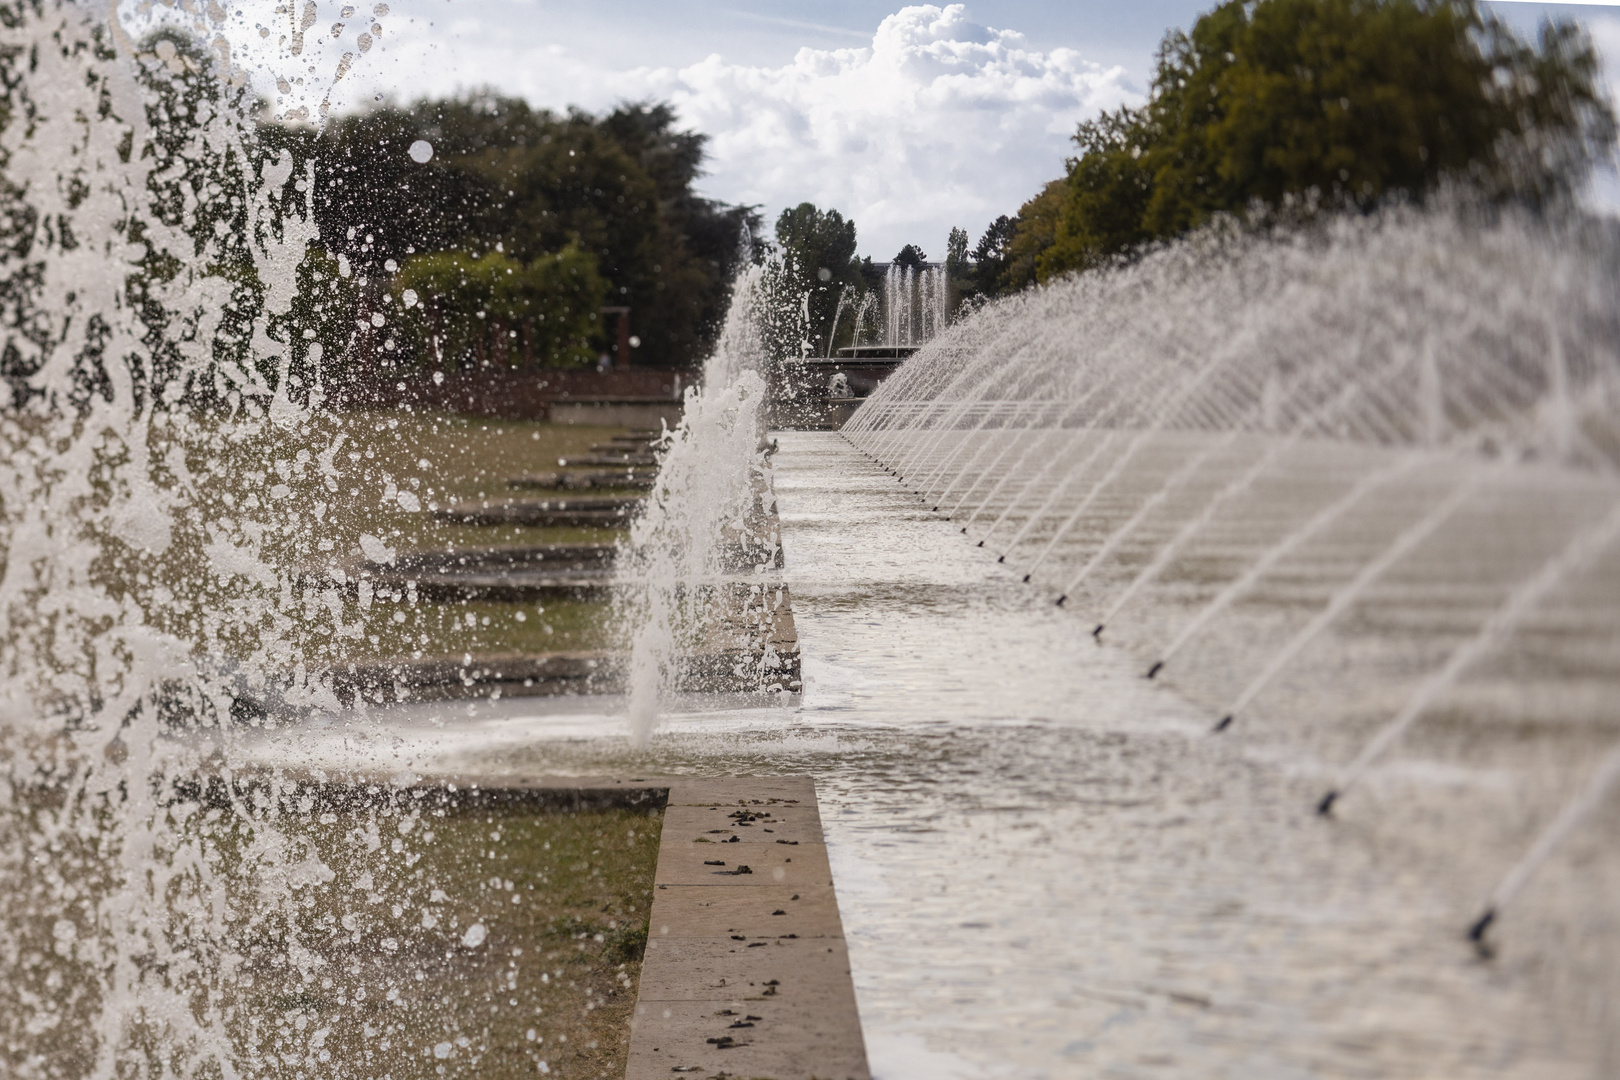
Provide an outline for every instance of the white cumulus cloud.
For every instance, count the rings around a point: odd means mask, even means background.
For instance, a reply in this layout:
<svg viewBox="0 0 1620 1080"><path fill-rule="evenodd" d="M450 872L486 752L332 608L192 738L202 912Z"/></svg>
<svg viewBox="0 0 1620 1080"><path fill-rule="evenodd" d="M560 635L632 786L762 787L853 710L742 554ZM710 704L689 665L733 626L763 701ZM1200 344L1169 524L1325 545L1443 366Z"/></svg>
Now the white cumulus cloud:
<svg viewBox="0 0 1620 1080"><path fill-rule="evenodd" d="M392 22L383 50L357 71L350 102L366 102L378 90L410 98L490 85L544 107L575 105L598 110L624 100L668 100L677 106L680 124L711 136L704 193L723 200L761 205L770 221L782 208L806 201L837 209L857 221L862 252L883 260L911 242L938 258L953 224L977 233L1000 213L1012 213L1046 181L1060 175L1076 123L1103 109L1141 100L1122 68L1097 65L1071 49L1036 50L1017 31L993 29L975 22L964 4L907 6L883 20L865 47L801 50L783 66L744 62L720 52L688 65L608 67L559 43L523 38L476 7L444 26L409 17Z"/></svg>
<svg viewBox="0 0 1620 1080"><path fill-rule="evenodd" d="M838 209L856 220L865 251L884 258L907 242L919 242L936 257L952 224L979 230L998 214L1010 212L1059 173L1078 121L1137 98L1120 68L1102 68L1071 50L1034 51L1013 31L994 30L971 21L964 5L907 7L883 20L869 47L831 50L803 49L782 68L736 65L717 55L680 70L646 71L647 90L677 105L684 123L712 136L709 191L731 201L761 204L771 211L806 200Z"/></svg>

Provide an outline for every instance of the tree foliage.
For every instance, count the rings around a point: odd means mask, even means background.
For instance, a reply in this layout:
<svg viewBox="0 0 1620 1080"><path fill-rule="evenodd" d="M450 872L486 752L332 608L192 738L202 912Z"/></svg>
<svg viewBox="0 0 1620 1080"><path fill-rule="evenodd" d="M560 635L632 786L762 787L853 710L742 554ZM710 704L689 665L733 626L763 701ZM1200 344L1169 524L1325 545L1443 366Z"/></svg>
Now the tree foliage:
<svg viewBox="0 0 1620 1080"><path fill-rule="evenodd" d="M499 251L476 257L455 251L411 256L393 280L392 298L418 363L446 367L516 366L577 367L595 360L592 343L606 288L592 258L573 243L552 255L543 255L526 264Z"/></svg>
<svg viewBox="0 0 1620 1080"><path fill-rule="evenodd" d="M807 342L812 351L828 356L838 343L832 340L840 299L847 299L864 288L861 263L856 259L857 235L855 222L844 218L836 209L823 210L807 202L781 212L775 226L775 236L784 257L785 272L792 276L792 289L807 294L808 311Z"/></svg>
<svg viewBox="0 0 1620 1080"><path fill-rule="evenodd" d="M1222 213L1244 213L1257 203L1277 207L1291 200L1366 209L1395 196L1421 200L1448 182L1461 181L1491 198L1544 206L1568 197L1615 144L1615 117L1600 88L1597 56L1585 31L1567 21L1546 21L1533 45L1469 0L1228 0L1200 18L1189 33L1173 31L1162 42L1149 101L1082 124L1075 137L1079 151L1054 197L1051 188L1024 207L1003 285L1011 288L1090 266L1148 241L1178 235Z"/></svg>
<svg viewBox="0 0 1620 1080"><path fill-rule="evenodd" d="M389 106L334 120L303 149L317 159L316 213L323 237L371 284L387 278L387 261L403 264L415 255L454 252L470 265L498 251L528 269L571 250L562 261L579 269L588 258L604 286L607 303L630 307L633 330L643 343L636 362L672 366L690 364L704 353L724 313L727 288L758 218L752 210L704 199L693 191L704 156L704 135L676 130L673 108L664 104L626 104L600 117L575 110L561 116L490 92L449 100ZM432 160L418 164L407 151L418 139L432 144ZM562 356L548 347L534 355Z"/></svg>

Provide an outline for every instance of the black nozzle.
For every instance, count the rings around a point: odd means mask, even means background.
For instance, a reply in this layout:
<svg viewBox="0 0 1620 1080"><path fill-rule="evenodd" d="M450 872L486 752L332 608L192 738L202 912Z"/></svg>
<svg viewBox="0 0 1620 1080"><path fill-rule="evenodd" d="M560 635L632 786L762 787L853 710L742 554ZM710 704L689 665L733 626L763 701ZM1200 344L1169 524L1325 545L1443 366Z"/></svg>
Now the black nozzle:
<svg viewBox="0 0 1620 1080"><path fill-rule="evenodd" d="M1067 599L1066 594L1059 596L1056 602L1056 606L1062 607Z"/></svg>
<svg viewBox="0 0 1620 1080"><path fill-rule="evenodd" d="M1316 808L1317 815L1326 816L1330 814L1335 803L1340 793L1335 789L1327 792L1321 799Z"/></svg>
<svg viewBox="0 0 1620 1080"><path fill-rule="evenodd" d="M1467 938L1485 954L1490 955L1485 940L1486 933L1495 920L1497 913L1494 907L1488 907L1468 929Z"/></svg>
<svg viewBox="0 0 1620 1080"><path fill-rule="evenodd" d="M1234 714L1227 714L1220 719L1213 729L1213 732L1217 733L1224 732L1233 722L1234 718Z"/></svg>
<svg viewBox="0 0 1620 1080"><path fill-rule="evenodd" d="M982 540L975 545L981 549L984 545L984 541ZM964 533L967 531L964 527Z"/></svg>
<svg viewBox="0 0 1620 1080"><path fill-rule="evenodd" d="M1023 583L1028 583L1031 579L1031 574L1025 574L1021 579Z"/></svg>
<svg viewBox="0 0 1620 1080"><path fill-rule="evenodd" d="M1005 554L999 556L997 562L1000 563L1005 563Z"/></svg>
<svg viewBox="0 0 1620 1080"><path fill-rule="evenodd" d="M1148 670L1145 677L1150 680L1154 678L1164 665L1164 661L1161 660L1154 663Z"/></svg>
<svg viewBox="0 0 1620 1080"><path fill-rule="evenodd" d="M1099 639L1102 633L1105 628L1105 624L1099 623L1094 628L1091 634L1095 639Z"/></svg>

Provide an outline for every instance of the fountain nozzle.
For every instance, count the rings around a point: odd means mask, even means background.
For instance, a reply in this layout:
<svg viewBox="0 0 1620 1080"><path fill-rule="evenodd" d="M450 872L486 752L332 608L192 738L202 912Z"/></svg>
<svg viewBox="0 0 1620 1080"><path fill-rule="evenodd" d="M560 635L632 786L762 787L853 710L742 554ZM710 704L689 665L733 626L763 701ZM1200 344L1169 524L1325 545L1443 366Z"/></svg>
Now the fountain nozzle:
<svg viewBox="0 0 1620 1080"><path fill-rule="evenodd" d="M1022 578L1022 583L1027 583L1031 580L1031 575L1026 573Z"/></svg>
<svg viewBox="0 0 1620 1080"><path fill-rule="evenodd" d="M1340 794L1338 790L1334 789L1330 789L1321 799L1316 808L1317 815L1326 816L1330 815L1332 808Z"/></svg>
<svg viewBox="0 0 1620 1080"><path fill-rule="evenodd" d="M1056 602L1056 606L1062 607L1065 602L1067 598L1065 593L1065 595L1060 595Z"/></svg>
<svg viewBox="0 0 1620 1080"><path fill-rule="evenodd" d="M1148 670L1145 677L1150 680L1154 678L1164 665L1164 661L1160 660L1155 662Z"/></svg>
<svg viewBox="0 0 1620 1080"><path fill-rule="evenodd" d="M1220 719L1213 729L1214 733L1224 732L1232 723L1234 719L1234 714L1227 714Z"/></svg>
<svg viewBox="0 0 1620 1080"><path fill-rule="evenodd" d="M1492 906L1487 908L1469 928L1467 932L1467 939L1474 945L1481 956L1485 958L1491 957L1493 953L1485 937L1488 930L1495 920L1497 914L1496 907Z"/></svg>

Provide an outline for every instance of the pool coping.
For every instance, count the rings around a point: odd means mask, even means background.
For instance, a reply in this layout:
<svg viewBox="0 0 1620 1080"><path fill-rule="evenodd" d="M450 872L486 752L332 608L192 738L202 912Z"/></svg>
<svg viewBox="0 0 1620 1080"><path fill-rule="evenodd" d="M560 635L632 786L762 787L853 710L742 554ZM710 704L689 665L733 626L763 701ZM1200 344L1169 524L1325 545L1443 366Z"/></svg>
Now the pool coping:
<svg viewBox="0 0 1620 1080"><path fill-rule="evenodd" d="M625 1080L663 1080L683 1076L761 1080L871 1080L813 778L804 777L503 777L446 775L422 778L411 785L480 800L509 801L555 810L662 809L662 821L647 940L631 1025Z"/></svg>

